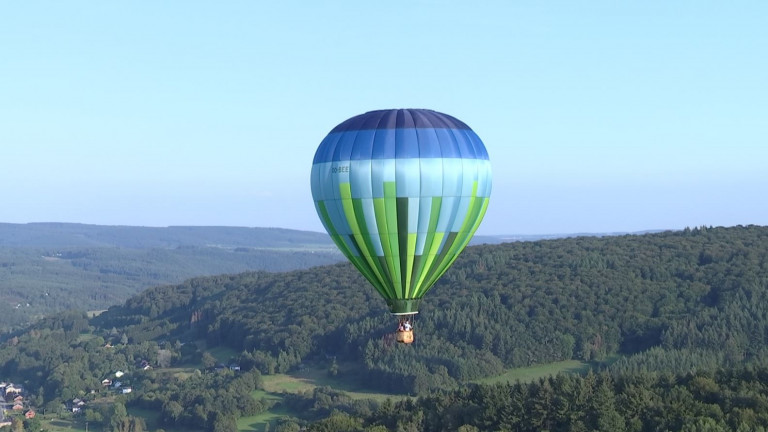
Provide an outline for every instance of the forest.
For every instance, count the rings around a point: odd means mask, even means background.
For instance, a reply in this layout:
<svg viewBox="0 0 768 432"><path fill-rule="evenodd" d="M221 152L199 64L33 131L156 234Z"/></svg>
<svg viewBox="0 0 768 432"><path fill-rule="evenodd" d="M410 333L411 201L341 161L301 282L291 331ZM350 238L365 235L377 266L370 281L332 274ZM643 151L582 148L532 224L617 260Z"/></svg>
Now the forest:
<svg viewBox="0 0 768 432"><path fill-rule="evenodd" d="M357 366L347 372L379 391L413 396L401 402L380 403L352 401L330 388L288 398L284 404L319 408L301 410L305 415L277 424L280 430L419 430L717 430L753 430L768 417L763 363L768 345L768 227L742 226L727 228L702 227L655 234L573 238L469 247L426 297L416 321L416 342L411 346L398 345L390 338L394 323L383 302L348 263L280 273L257 272L197 278L149 289L93 318L76 311L54 315L5 337L0 352L0 373L32 390L31 402L56 412L74 396L101 392L101 380L115 369L131 370L134 391L123 399L126 405L159 409L167 427L193 424L201 430L232 430L232 419L268 409L269 401L244 401L245 389L258 388L261 376L290 371L307 363L322 363L329 358ZM603 366L601 372L583 376L561 375L531 383L477 385L470 382L511 368L575 358ZM209 372L215 361L207 351L225 347L248 378L229 371ZM206 387L205 379L222 379L215 388L232 390L232 394L185 396L185 386ZM183 364L201 364L199 376L180 380L163 373L166 367ZM99 412L107 430L121 430L126 418ZM138 370L143 361L158 366L151 371ZM221 399L232 400L224 410Z"/></svg>

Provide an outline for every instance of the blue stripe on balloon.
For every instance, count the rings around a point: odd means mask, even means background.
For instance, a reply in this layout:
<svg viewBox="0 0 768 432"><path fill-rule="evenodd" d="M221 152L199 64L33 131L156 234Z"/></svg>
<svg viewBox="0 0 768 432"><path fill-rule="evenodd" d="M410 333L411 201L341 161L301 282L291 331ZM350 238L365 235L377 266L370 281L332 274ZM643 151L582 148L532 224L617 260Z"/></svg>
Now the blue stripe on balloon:
<svg viewBox="0 0 768 432"><path fill-rule="evenodd" d="M394 130L376 130L372 144L372 148L368 151L371 155L371 159L394 159L396 155L396 135ZM351 131L342 133L340 134L355 133Z"/></svg>
<svg viewBox="0 0 768 432"><path fill-rule="evenodd" d="M419 159L420 191L420 196L432 197L433 196L443 196L443 159L431 158Z"/></svg>
<svg viewBox="0 0 768 432"><path fill-rule="evenodd" d="M313 165L311 173L311 184L312 194L315 200L340 200L339 183L350 183L352 198L382 198L384 194L384 182L396 182L398 197L467 196L471 195L473 184L477 181L477 197L489 197L491 192L491 166L489 160L465 159L435 159L404 159L356 160L346 163L330 162Z"/></svg>
<svg viewBox="0 0 768 432"><path fill-rule="evenodd" d="M416 197L420 196L421 184L420 159L412 158L414 159L395 159L395 171L396 193L396 197Z"/></svg>
<svg viewBox="0 0 768 432"><path fill-rule="evenodd" d="M350 161L349 171L350 177L351 194L352 198L373 198L372 165L372 160L368 159L366 160L358 160Z"/></svg>
<svg viewBox="0 0 768 432"><path fill-rule="evenodd" d="M313 163L336 162L350 160L377 159L442 158L489 159L487 152L476 134L470 130L440 129L433 129L421 131L413 129L388 129L372 131L351 131L331 134L323 140L316 153Z"/></svg>

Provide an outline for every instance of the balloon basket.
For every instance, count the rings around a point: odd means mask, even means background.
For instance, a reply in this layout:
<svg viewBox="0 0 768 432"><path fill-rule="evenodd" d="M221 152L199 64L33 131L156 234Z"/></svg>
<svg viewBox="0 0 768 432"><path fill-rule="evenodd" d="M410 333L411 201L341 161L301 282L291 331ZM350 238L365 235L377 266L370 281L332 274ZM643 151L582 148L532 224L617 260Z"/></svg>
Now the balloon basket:
<svg viewBox="0 0 768 432"><path fill-rule="evenodd" d="M411 313L407 314L393 314L398 316L398 327L395 333L395 338L397 342L405 344L411 344L414 340L413 327L415 323L415 313Z"/></svg>
<svg viewBox="0 0 768 432"><path fill-rule="evenodd" d="M414 339L413 331L397 331L396 334L396 341L400 343L407 344L409 344L413 343Z"/></svg>

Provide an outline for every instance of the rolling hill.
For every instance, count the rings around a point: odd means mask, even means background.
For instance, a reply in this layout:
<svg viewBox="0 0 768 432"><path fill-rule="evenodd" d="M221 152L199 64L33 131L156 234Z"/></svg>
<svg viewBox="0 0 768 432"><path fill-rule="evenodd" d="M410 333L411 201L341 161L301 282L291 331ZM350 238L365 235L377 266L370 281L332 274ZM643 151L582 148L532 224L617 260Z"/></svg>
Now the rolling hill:
<svg viewBox="0 0 768 432"><path fill-rule="evenodd" d="M52 312L70 309L100 310L122 302L130 296L152 286L181 282L190 277L257 270L284 271L332 263L343 259L326 234L311 232L266 228L208 227L173 227L161 228L50 223L0 224L0 330L17 327Z"/></svg>

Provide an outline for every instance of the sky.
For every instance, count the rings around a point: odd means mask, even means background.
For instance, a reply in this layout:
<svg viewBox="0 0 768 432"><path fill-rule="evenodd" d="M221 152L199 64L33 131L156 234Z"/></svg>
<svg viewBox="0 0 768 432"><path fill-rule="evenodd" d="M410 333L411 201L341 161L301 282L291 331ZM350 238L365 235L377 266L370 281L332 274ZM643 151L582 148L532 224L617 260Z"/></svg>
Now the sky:
<svg viewBox="0 0 768 432"><path fill-rule="evenodd" d="M0 223L71 222L90 224L156 226L187 225L270 227L323 231L312 202L308 179L316 147L332 128L348 118L371 110L391 108L428 108L455 116L470 126L485 143L493 168L493 193L479 235L630 232L703 226L768 225L768 1L460 1L416 0L366 1L182 1L29 1L0 3Z"/></svg>

